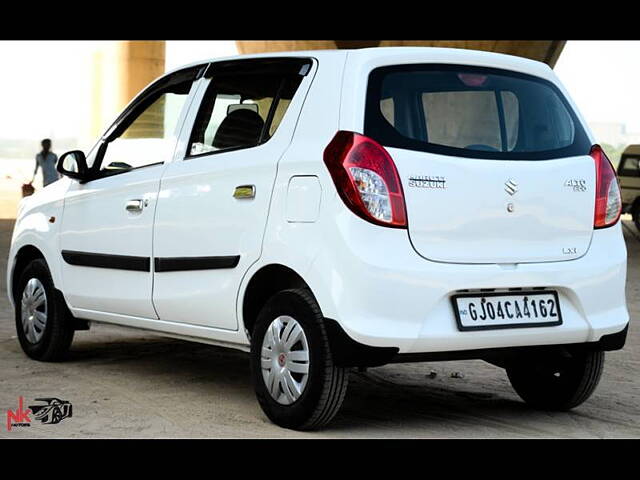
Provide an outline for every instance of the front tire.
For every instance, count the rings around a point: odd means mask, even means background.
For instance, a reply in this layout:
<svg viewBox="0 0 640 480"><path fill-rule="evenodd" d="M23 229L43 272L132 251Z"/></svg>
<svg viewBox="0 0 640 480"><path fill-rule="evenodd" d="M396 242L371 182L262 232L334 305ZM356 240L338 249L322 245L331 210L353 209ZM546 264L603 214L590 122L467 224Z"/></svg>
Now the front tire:
<svg viewBox="0 0 640 480"><path fill-rule="evenodd" d="M48 267L43 259L36 259L29 263L20 275L14 294L16 327L18 339L23 350L30 358L42 361L57 361L62 359L67 352L74 336L74 329L66 310L63 299L56 292Z"/></svg>
<svg viewBox="0 0 640 480"><path fill-rule="evenodd" d="M281 427L297 430L311 430L323 427L333 419L342 404L348 384L348 370L336 366L333 362L328 338L319 306L309 291L305 289L283 290L275 295L265 304L258 316L252 336L251 351L251 364L252 378L258 402L269 419Z"/></svg>
<svg viewBox="0 0 640 480"><path fill-rule="evenodd" d="M506 371L511 384L518 395L528 404L537 409L566 411L578 406L589 398L594 391L600 380L604 364L604 352L600 351L578 353L569 358L535 359L525 360L507 367Z"/></svg>

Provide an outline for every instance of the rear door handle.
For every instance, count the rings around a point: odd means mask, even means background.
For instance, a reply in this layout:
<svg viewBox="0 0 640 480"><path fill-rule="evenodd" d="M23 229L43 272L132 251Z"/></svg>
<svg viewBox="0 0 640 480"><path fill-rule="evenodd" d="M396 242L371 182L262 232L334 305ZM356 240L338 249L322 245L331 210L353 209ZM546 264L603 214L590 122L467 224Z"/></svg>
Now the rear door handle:
<svg viewBox="0 0 640 480"><path fill-rule="evenodd" d="M145 206L145 202L141 199L133 199L126 202L125 209L129 212L141 212Z"/></svg>
<svg viewBox="0 0 640 480"><path fill-rule="evenodd" d="M234 192L233 197L237 199L251 199L255 198L256 190L255 185L240 185L235 188Z"/></svg>

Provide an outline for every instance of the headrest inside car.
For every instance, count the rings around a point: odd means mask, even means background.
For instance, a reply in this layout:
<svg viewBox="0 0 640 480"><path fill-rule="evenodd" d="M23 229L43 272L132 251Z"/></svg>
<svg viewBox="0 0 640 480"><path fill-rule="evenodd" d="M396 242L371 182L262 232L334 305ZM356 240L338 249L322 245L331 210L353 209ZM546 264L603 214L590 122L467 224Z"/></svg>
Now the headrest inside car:
<svg viewBox="0 0 640 480"><path fill-rule="evenodd" d="M212 143L213 148L223 149L255 145L258 143L262 130L264 126L264 122L258 113L247 109L240 109L230 112L221 123L216 133Z"/></svg>

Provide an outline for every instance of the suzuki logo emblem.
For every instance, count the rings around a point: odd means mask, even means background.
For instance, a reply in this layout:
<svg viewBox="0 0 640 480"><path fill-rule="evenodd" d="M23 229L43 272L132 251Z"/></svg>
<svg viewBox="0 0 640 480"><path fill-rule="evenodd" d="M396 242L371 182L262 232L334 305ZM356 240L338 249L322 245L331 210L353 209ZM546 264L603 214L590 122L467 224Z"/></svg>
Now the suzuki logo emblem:
<svg viewBox="0 0 640 480"><path fill-rule="evenodd" d="M505 190L508 194L513 195L518 192L518 185L513 179L509 179L505 184Z"/></svg>

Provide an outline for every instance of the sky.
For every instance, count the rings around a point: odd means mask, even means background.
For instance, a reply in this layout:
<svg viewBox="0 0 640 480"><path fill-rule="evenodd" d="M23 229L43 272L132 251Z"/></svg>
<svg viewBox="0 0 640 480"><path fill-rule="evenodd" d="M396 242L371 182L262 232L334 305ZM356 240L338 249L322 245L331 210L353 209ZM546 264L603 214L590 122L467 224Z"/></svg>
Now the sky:
<svg viewBox="0 0 640 480"><path fill-rule="evenodd" d="M89 85L92 52L100 45L100 41L0 41L0 62L2 75L0 75L0 139L76 137L81 129L86 99L90 98ZM238 54L234 41L167 41L164 67L169 70L194 61Z"/></svg>
<svg viewBox="0 0 640 480"><path fill-rule="evenodd" d="M629 132L640 132L640 41L568 41L554 69L585 118L589 122L620 122L626 124Z"/></svg>
<svg viewBox="0 0 640 480"><path fill-rule="evenodd" d="M2 70L0 77L0 139L76 137L82 122L82 104L88 96L88 84L91 53L99 42L93 41L0 41L0 63ZM623 122L629 131L640 131L640 41L568 41L555 68L557 73L588 122ZM235 41L168 41L166 47L166 70L194 61L237 54Z"/></svg>

